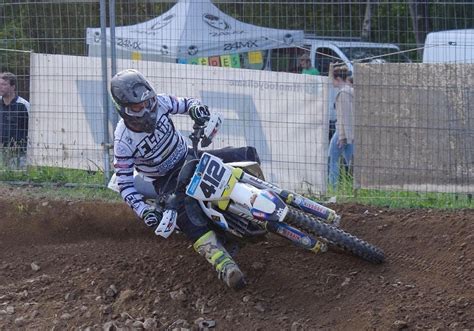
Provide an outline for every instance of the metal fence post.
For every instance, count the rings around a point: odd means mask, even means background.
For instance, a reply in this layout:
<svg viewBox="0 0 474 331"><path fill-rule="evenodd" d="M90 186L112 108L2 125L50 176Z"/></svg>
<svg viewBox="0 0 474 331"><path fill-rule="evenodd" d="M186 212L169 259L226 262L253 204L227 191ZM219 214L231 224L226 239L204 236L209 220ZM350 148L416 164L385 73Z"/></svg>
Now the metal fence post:
<svg viewBox="0 0 474 331"><path fill-rule="evenodd" d="M109 108L108 85L107 60L106 16L106 0L100 0L100 13L101 35L101 59L103 90L103 106L104 140L103 144L104 152L104 165L105 184L106 186L111 177L110 170L110 163L109 150L110 146L109 133Z"/></svg>
<svg viewBox="0 0 474 331"><path fill-rule="evenodd" d="M110 34L110 46L111 68L111 76L113 77L117 72L117 63L116 48L115 25L116 23L115 0L109 0L109 12ZM115 127L118 122L118 116L114 109L112 104L111 109L112 119L111 117L113 127Z"/></svg>

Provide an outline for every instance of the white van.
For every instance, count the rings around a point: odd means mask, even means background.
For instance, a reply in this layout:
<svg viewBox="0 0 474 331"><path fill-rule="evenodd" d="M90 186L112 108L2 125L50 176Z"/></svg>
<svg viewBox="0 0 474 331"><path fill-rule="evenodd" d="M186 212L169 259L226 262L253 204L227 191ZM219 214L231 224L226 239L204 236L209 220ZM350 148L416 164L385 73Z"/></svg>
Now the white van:
<svg viewBox="0 0 474 331"><path fill-rule="evenodd" d="M463 30L452 30L432 32L427 35L425 42L423 54L423 63L474 63L474 29L465 29Z"/></svg>
<svg viewBox="0 0 474 331"><path fill-rule="evenodd" d="M411 62L409 58L403 53L397 45L388 43L383 43L363 42L355 38L351 39L332 37L313 37L306 36L303 45L299 48L292 48L272 49L270 57L270 70L300 73L298 58L305 52L309 52L312 64L320 73L320 75L328 75L330 63L345 63L352 71L354 62L374 63L395 62Z"/></svg>

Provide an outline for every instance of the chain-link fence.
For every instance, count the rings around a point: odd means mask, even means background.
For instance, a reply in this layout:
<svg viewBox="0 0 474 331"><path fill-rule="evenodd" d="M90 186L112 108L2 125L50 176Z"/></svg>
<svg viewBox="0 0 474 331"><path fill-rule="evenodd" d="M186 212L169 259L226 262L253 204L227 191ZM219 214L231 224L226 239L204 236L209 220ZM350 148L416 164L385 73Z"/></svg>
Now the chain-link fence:
<svg viewBox="0 0 474 331"><path fill-rule="evenodd" d="M185 0L176 2L142 1L6 1L0 5L0 71L16 74L16 82L1 80L1 180L104 184L111 174L113 130L118 118L107 93L109 77L125 68L137 68L149 78L159 93L198 97L224 117L224 126L213 147L252 145L258 149L267 178L278 184L301 192L340 195L364 192L406 192L470 194L474 191L474 91L473 87L474 37L474 4L470 1L235 1ZM185 117L175 116L178 127L186 133L192 123ZM334 80L331 71L342 66L348 71ZM26 118L23 99L31 102Z"/></svg>

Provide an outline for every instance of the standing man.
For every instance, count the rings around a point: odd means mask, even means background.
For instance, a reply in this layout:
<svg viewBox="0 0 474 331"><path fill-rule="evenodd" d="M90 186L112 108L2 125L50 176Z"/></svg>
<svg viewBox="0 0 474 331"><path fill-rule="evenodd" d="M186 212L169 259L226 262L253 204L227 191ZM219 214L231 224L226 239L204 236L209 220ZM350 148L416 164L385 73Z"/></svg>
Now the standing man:
<svg viewBox="0 0 474 331"><path fill-rule="evenodd" d="M21 97L17 95L17 78L12 72L2 72L0 76L0 147L2 151L1 156L3 165L8 166L16 165L17 166L22 166L26 165L26 154L28 130L28 114L30 107L30 103Z"/></svg>

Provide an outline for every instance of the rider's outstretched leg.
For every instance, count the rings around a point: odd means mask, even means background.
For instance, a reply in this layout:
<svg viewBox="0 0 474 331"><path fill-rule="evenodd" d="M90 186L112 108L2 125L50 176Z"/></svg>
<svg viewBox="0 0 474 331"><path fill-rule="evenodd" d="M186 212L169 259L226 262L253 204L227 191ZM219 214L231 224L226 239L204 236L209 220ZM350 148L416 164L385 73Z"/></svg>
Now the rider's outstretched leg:
<svg viewBox="0 0 474 331"><path fill-rule="evenodd" d="M211 230L203 235L195 242L193 246L196 251L207 259L209 263L214 266L218 273L218 277L226 283L230 287L236 289L242 288L245 284L244 275L230 255L219 241L214 231Z"/></svg>
<svg viewBox="0 0 474 331"><path fill-rule="evenodd" d="M193 242L194 249L202 256L206 258L217 271L219 278L223 280L228 286L235 289L239 289L245 285L244 275L216 235L208 226L208 218L203 212L196 200L186 197L178 200L184 200L184 207L185 211L178 216L177 224L182 232Z"/></svg>

